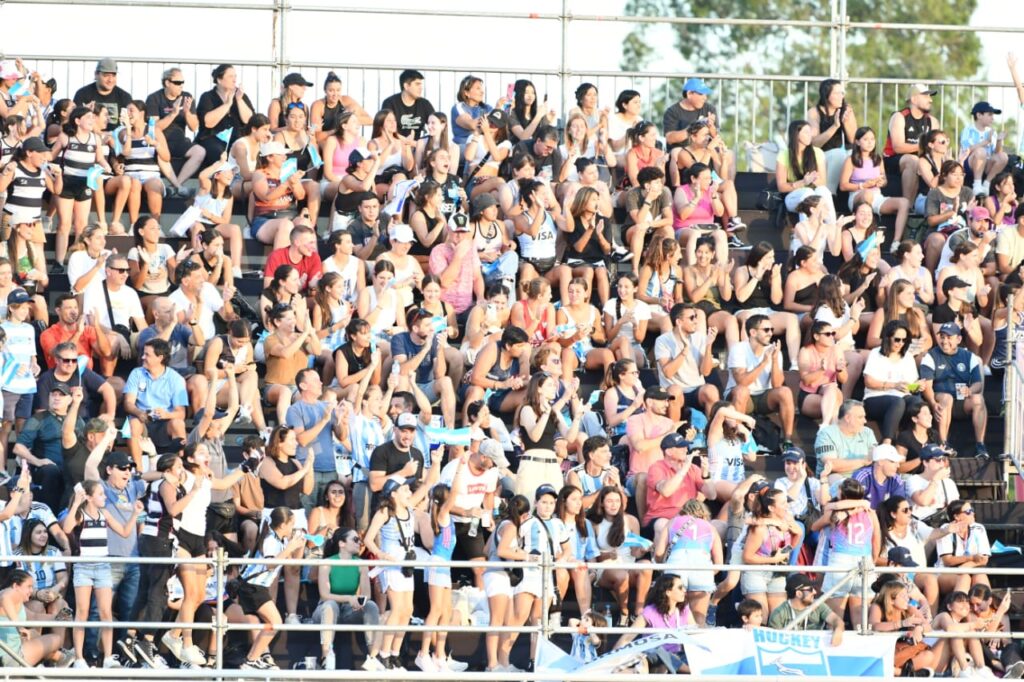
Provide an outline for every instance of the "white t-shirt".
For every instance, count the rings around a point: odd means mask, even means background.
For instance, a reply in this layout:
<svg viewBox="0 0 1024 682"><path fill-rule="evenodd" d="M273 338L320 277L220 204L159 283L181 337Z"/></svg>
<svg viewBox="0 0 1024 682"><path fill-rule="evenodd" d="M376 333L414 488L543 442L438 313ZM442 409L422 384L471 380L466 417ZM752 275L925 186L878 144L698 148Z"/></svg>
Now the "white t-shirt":
<svg viewBox="0 0 1024 682"><path fill-rule="evenodd" d="M905 537L899 538L890 532L889 539L882 548L882 555L887 554L889 549L896 547L904 547L909 550L914 561L920 566L927 566L927 559L925 549L925 545L933 530L930 526L913 519L910 523Z"/></svg>
<svg viewBox="0 0 1024 682"><path fill-rule="evenodd" d="M127 260L137 262L141 268L148 268L148 273L141 290L145 293L152 293L157 294L166 292L170 286L169 273L165 271L159 275L151 274L166 268L169 260L175 257L175 251L167 244L162 243L157 245L157 250L155 254L146 253L141 259L138 247L132 247L127 254Z"/></svg>
<svg viewBox="0 0 1024 682"><path fill-rule="evenodd" d="M919 376L914 357L909 352L896 361L882 355L880 347L876 347L870 353L863 372L864 376L869 376L879 381L890 383L911 383L916 382ZM875 389L865 388L864 399L880 396L902 397L904 394L895 389Z"/></svg>
<svg viewBox="0 0 1024 682"><path fill-rule="evenodd" d="M82 249L71 254L68 258L66 273L70 284L73 289L77 281L96 265L98 259L90 257L86 250ZM95 275L90 283L90 286L98 282L105 280L105 268L101 268Z"/></svg>
<svg viewBox="0 0 1024 682"><path fill-rule="evenodd" d="M801 484L795 497L790 497L788 504L789 510L794 516L798 516L804 513L807 509L807 505L810 501L807 494L808 485L816 508L820 507L820 490L821 484L819 480L812 477L808 477L805 484ZM774 484L774 488L788 493L793 483L787 477L783 476L775 480Z"/></svg>
<svg viewBox="0 0 1024 682"><path fill-rule="evenodd" d="M464 465L458 489L453 489L450 494L455 495L454 506L464 509L480 508L485 498L486 494L495 492L499 478L499 472L497 468L493 467L479 475L474 474L468 465ZM440 475L440 482L451 486L454 481L458 465L458 461L451 461L443 468ZM472 519L452 514L452 519L458 522L468 522ZM484 510L485 515L491 510Z"/></svg>
<svg viewBox="0 0 1024 682"><path fill-rule="evenodd" d="M145 317L137 292L124 284L118 291L109 290L110 304L115 319L112 324L109 315L103 289L98 280L94 281L87 289L84 295L83 311L88 313L98 309L100 324L109 329L115 324L120 324L130 328L130 320Z"/></svg>
<svg viewBox="0 0 1024 682"><path fill-rule="evenodd" d="M929 486L929 481L921 475L917 474L909 477L906 483L907 496L910 501L913 516L918 519L923 519L944 508L951 502L960 499L959 491L955 481L947 478L941 481L936 490L933 504L927 506L915 504L911 497Z"/></svg>
<svg viewBox="0 0 1024 682"><path fill-rule="evenodd" d="M673 385L679 385L687 393L704 385L705 381L699 370L704 355L703 350L706 345L706 336L697 332L689 336L687 349L692 359L686 359L673 376L665 376L661 362L665 360L671 362L676 359L684 349L677 333L674 331L662 334L656 339L654 349L660 385L666 387Z"/></svg>
<svg viewBox="0 0 1024 682"><path fill-rule="evenodd" d="M202 304L198 319L198 325L207 340L216 335L216 329L214 323L214 313L219 311L224 307L223 298L215 286L208 282L204 282L200 291L199 299ZM175 312L183 312L187 314L192 305L180 288L172 293L168 298L174 304Z"/></svg>
<svg viewBox="0 0 1024 682"><path fill-rule="evenodd" d="M744 340L732 346L729 350L727 363L729 371L729 375L726 390L727 395L737 384L732 369L752 370L761 362L768 347L762 348L761 354L755 354L749 342ZM771 389L772 362L768 362L754 380L748 387L751 396L759 395Z"/></svg>
<svg viewBox="0 0 1024 682"><path fill-rule="evenodd" d="M936 546L937 559L935 567L943 567L942 556L961 556L974 555L991 556L991 550L986 530L982 525L974 523L969 526L969 532L966 542L955 534L950 534L937 539Z"/></svg>
<svg viewBox="0 0 1024 682"><path fill-rule="evenodd" d="M822 321L827 323L836 330L850 321L850 309L849 305L844 303L844 311L842 315L837 317L828 306L821 306L816 312L814 317L815 321ZM854 340L852 335L849 331L843 338L836 338L836 347L841 350L852 350L854 346Z"/></svg>
<svg viewBox="0 0 1024 682"><path fill-rule="evenodd" d="M651 318L650 308L646 302L635 299L633 308L632 309L635 321L649 321ZM612 319L612 325L618 321L618 310L619 308L618 299L614 298L607 300L603 308L603 313L610 315ZM619 335L629 338L631 342L635 342L634 324L630 323L626 323L620 328ZM624 311L628 309L623 308Z"/></svg>

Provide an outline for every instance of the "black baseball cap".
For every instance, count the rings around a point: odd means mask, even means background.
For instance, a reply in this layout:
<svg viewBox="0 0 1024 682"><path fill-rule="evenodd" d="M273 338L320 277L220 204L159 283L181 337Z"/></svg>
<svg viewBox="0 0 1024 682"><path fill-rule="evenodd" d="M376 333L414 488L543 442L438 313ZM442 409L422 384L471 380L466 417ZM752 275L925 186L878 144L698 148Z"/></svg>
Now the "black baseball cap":
<svg viewBox="0 0 1024 682"><path fill-rule="evenodd" d="M791 599L795 597L798 590L809 587L816 590L814 583L805 575L801 573L792 573L786 580L785 588L787 597Z"/></svg>
<svg viewBox="0 0 1024 682"><path fill-rule="evenodd" d="M890 549L887 555L888 561L893 564L903 567L911 568L918 567L918 563L915 562L910 551L907 547L898 546Z"/></svg>

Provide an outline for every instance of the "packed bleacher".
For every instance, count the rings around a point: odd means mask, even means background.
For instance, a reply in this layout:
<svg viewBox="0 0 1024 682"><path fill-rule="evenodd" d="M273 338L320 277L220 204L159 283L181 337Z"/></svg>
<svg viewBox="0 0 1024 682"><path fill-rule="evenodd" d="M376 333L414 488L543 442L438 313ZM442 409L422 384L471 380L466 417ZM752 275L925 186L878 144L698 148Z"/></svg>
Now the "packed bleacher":
<svg viewBox="0 0 1024 682"><path fill-rule="evenodd" d="M0 555L25 557L0 563L0 658L4 665L166 668L234 667L264 672L295 664L324 669L521 672L535 661L536 638L492 630L480 635L406 631L408 625L536 626L545 616L577 633L554 641L583 663L634 638L592 634L590 628L785 627L838 584L800 629L900 631L895 674L1022 677L1019 643L1002 637L1018 614L1008 582L983 574L886 573L886 568L1007 566L993 548L1019 522L1005 497L998 411L999 378L1010 362L1007 339L1023 318L1024 210L1017 158L998 131L1001 111L980 100L957 141L932 112L935 90L915 83L884 131L862 126L839 81L823 80L818 101L788 128L772 173L739 172L708 83L689 77L657 123L644 119L640 93L577 85L574 107L558 112L524 79L496 98L475 75L462 79L455 102L428 102L421 72L406 69L384 103L356 102L333 71L320 86L290 72L271 102L251 102L231 64L215 68L210 90L169 67L151 93L128 93L117 85L118 63L104 57L89 84L60 83L14 59L0 62L1 316ZM175 560L217 555L304 560L302 565L236 564L222 589L208 567ZM857 569L866 556L875 566L865 624L860 581L840 584L844 574L773 570L788 565ZM644 670L688 673L685 647L642 660ZM227 623L270 626L217 638L207 629L221 604ZM537 568L449 568L451 561L538 562ZM932 632L993 632L992 639L927 637ZM65 627L4 626L4 622L67 621ZM73 563L42 563L29 555L86 557ZM395 626L395 630L333 631L334 625ZM323 625L320 633L275 630L302 623ZM151 630L116 627L118 622L167 623ZM1004 513L1006 524L988 525L978 512ZM357 560L353 566L317 566L319 559ZM540 562L580 562L578 568L541 568ZM167 558L165 565L109 559ZM418 559L420 568L375 564ZM1024 103L1013 57L1007 65Z"/></svg>

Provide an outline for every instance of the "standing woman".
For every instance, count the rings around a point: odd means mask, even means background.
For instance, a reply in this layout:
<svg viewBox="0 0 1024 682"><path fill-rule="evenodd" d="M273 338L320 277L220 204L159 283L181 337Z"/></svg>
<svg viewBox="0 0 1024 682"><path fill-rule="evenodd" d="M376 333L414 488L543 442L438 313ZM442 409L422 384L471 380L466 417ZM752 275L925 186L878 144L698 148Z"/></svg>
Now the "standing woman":
<svg viewBox="0 0 1024 682"><path fill-rule="evenodd" d="M351 97L342 93L342 81L333 70L328 72L323 85L324 97L315 101L310 108L310 120L312 128L315 132L318 145L324 145L325 141L333 135L337 128L341 117L347 112L354 116L357 127L361 125L368 125L373 121L368 113Z"/></svg>
<svg viewBox="0 0 1024 682"><path fill-rule="evenodd" d="M124 166L124 174L130 178L131 184L128 199L129 220L133 223L138 219L141 209L142 192L146 194L148 212L158 218L162 212L162 203L165 189L158 162L169 163L171 158L163 132L157 126L152 132L155 137L151 136L147 123L145 103L136 99L127 108L127 123L122 134Z"/></svg>
<svg viewBox="0 0 1024 682"><path fill-rule="evenodd" d="M193 239L202 241L202 232L208 229L217 233L229 242L230 259L222 269L225 285L233 278L240 277L243 252L243 244L241 228L231 222L232 218L234 197L231 192L231 186L234 179L234 168L230 162L223 160L202 170L199 175L199 188L192 205L201 211L201 216L192 229ZM201 248L203 244L197 244L197 248Z"/></svg>
<svg viewBox="0 0 1024 682"><path fill-rule="evenodd" d="M95 128L95 116L89 108L79 106L72 111L51 151L52 158L59 161L64 180L61 193L57 197L58 226L55 247L55 257L58 264L64 263L72 230L77 238L87 224L94 191L87 185L87 176L91 167L98 163L108 174L112 171L106 159L103 146Z"/></svg>
<svg viewBox="0 0 1024 682"><path fill-rule="evenodd" d="M873 565L881 550L881 533L877 516L866 499L864 485L852 478L847 478L840 483L838 500L824 504L821 517L811 526L810 532L826 530L819 538L819 552L823 552L828 567L842 567L852 572L867 557ZM861 593L859 584L847 582L844 586L839 587L827 601L830 608L841 618L845 618L845 614L848 604L851 623L856 629L861 623ZM845 574L841 572L830 572L825 574L822 590L827 591L839 583Z"/></svg>
<svg viewBox="0 0 1024 682"><path fill-rule="evenodd" d="M830 180L828 184L829 189L833 194L837 191L840 172L857 129L857 122L855 113L845 98L845 88L840 80L824 79L819 85L819 99L815 106L807 110L807 120L811 128L812 144L822 150L825 156L827 175Z"/></svg>
<svg viewBox="0 0 1024 682"><path fill-rule="evenodd" d="M694 264L683 269L683 282L688 300L694 303L704 314L707 327L713 327L724 332L728 347L739 342L739 330L735 316L725 310L724 306L732 299L733 291L731 275L734 265L731 259L725 264L715 261L714 240L710 237L704 236L697 239Z"/></svg>
<svg viewBox="0 0 1024 682"><path fill-rule="evenodd" d="M231 186L233 197L240 200L247 200L252 190L252 176L258 170L259 152L261 147L272 140L271 126L268 119L263 114L253 114L244 130L245 134L236 136L234 141L230 148L230 156L237 167L236 172L236 182Z"/></svg>
<svg viewBox="0 0 1024 682"><path fill-rule="evenodd" d="M76 534L79 555L95 560L76 564L73 578L76 605L75 622L88 621L89 606L95 591L100 621L112 623L113 582L110 563L103 560L109 557L107 528L128 539L133 533L135 523L142 510L142 501L136 501L133 511L123 526L106 508L107 494L99 480L89 480L76 487L73 500L62 524L62 530L68 535ZM108 627L100 629L100 641L103 657L102 668L121 668L121 663L112 655L113 637L112 629ZM80 626L71 631L75 650L75 668L88 668L84 656L85 632ZM112 440L113 434L109 429L103 443L106 448ZM27 465L23 468L19 486L27 476Z"/></svg>
<svg viewBox="0 0 1024 682"><path fill-rule="evenodd" d="M204 443L190 443L184 450L184 468L180 484L186 495L191 497L190 503L182 507L180 521L175 532L177 540L177 557L187 559L207 556L206 538L208 509L211 503L211 491L228 491L243 477L243 471L239 468L222 478L215 478L211 466L211 454ZM190 626L194 622L196 610L204 602L207 577L207 566L202 564L184 564L179 567L179 576L185 593L175 621L181 626L178 630L167 630L160 640L173 655L181 661L203 666L207 656L193 642L193 632Z"/></svg>
<svg viewBox="0 0 1024 682"><path fill-rule="evenodd" d="M49 192L51 197L59 195L63 190L63 178L61 166L56 163L49 163L49 149L37 138L31 138L15 150L12 160L3 166L0 176L0 192L7 192L3 217L6 224L14 214L23 214L32 219L33 223L32 241L38 243L45 241L42 234L42 219L44 212L48 210L50 202L44 205L44 193Z"/></svg>
<svg viewBox="0 0 1024 682"><path fill-rule="evenodd" d="M523 403L515 414L514 423L518 428L524 451L520 461L515 484L519 494L537 489L542 484L562 486L561 464L567 454L566 443L573 443L577 440L584 411L583 403L575 393L566 390L557 401L558 378L545 372L538 372L531 377ZM566 404L571 402L573 420L568 425L561 414Z"/></svg>
<svg viewBox="0 0 1024 682"><path fill-rule="evenodd" d="M286 158L286 149L278 142L269 142L261 146L260 155L263 166L253 174L253 189L252 193L254 198L250 228L251 235L263 244L272 245L274 249L287 247L293 226L300 225L310 226L308 218L298 215L298 203L307 197L302 183L303 171L297 171L285 180L281 179L282 166Z"/></svg>
<svg viewBox="0 0 1024 682"><path fill-rule="evenodd" d="M286 107L285 126L276 133L274 140L282 144L287 151L287 158L296 160L297 168L305 173L302 182L303 187L306 193L305 201L311 221L315 224L320 211L320 183L315 179L319 170L313 166L310 151L310 144L315 148L315 144L307 129L307 112L305 108L293 103Z"/></svg>
<svg viewBox="0 0 1024 682"><path fill-rule="evenodd" d="M636 546L626 546L625 541L627 533L638 535L640 531L638 518L626 512L626 498L621 488L614 486L605 486L600 491L587 516L595 527L596 546L599 551L596 561L609 565L597 571L596 586L610 590L619 608L619 626L628 626L632 624L629 607L629 595L632 587L636 590L635 612L638 616L646 600L652 577L652 570L624 570L613 568L617 564L649 563L648 559L641 559L648 551Z"/></svg>
<svg viewBox="0 0 1024 682"><path fill-rule="evenodd" d="M676 576L682 581L682 588L685 592L685 600L698 624L704 627L708 610L710 595L715 591L714 570L698 570L723 563L723 549L721 539L710 522L710 514L704 503L696 499L686 500L675 518L656 531L655 548L655 559L664 563L666 574Z"/></svg>
<svg viewBox="0 0 1024 682"><path fill-rule="evenodd" d="M808 121L798 120L789 124L787 152L779 154L776 170L776 183L780 192L785 194L784 202L787 210L791 212L809 195L814 194L820 196L823 204L825 222L836 222L836 213L832 194L827 185L827 176L824 152L812 145L812 134Z"/></svg>
<svg viewBox="0 0 1024 682"><path fill-rule="evenodd" d="M271 434L267 447L267 455L259 473L264 498L263 523L267 525L274 510L279 507L286 507L291 511L296 529L306 531L308 526L304 509L301 502L301 495L312 495L314 487L313 457L309 456L300 466L295 457L298 442L296 434L289 426L277 426ZM300 580L300 566L286 566L284 570L285 602L287 611L285 623L296 625L299 621L297 614ZM270 591L276 595L276 584ZM328 409L333 410L329 402Z"/></svg>
<svg viewBox="0 0 1024 682"><path fill-rule="evenodd" d="M508 561L523 562L530 560L530 556L523 547L520 537L521 528L529 517L530 505L529 499L522 495L515 495L508 501L493 533L488 540L485 550L488 562ZM512 604L513 596L513 587L510 581L510 574L517 574L521 581L524 569L520 568L505 569L488 567L484 571L484 588L488 601L491 627L503 627L511 624L515 616ZM495 633L489 631L485 637L487 660L486 672L499 672L522 671L510 663L511 646L505 646L512 636L508 633Z"/></svg>
<svg viewBox="0 0 1024 682"><path fill-rule="evenodd" d="M211 74L215 87L200 96L197 106L197 115L199 119L199 131L195 141L205 149L207 159L217 159L223 152L226 144L216 136L230 129L229 145L241 136L245 125L250 123L254 113L253 105L237 80L237 75L233 65L223 64L215 68ZM263 116L265 125L268 120Z"/></svg>
<svg viewBox="0 0 1024 682"><path fill-rule="evenodd" d="M427 476L427 480L418 487L416 493L411 492L408 484L391 479L386 481L380 493L380 505L373 517L365 537L365 548L382 561L403 561L414 557L413 547L416 528L415 508L419 505L439 476L441 457L437 457ZM385 624L392 626L407 626L413 614L414 580L414 569L410 567L383 567L380 584L387 597L389 612ZM388 669L404 671L400 658L405 631L383 633L380 648L383 666Z"/></svg>
<svg viewBox="0 0 1024 682"><path fill-rule="evenodd" d="M762 565L766 570L748 570L743 572L740 581L743 595L760 603L764 611L769 612L781 604L786 599L785 586L786 574L771 571L770 566L790 564L792 552L800 550L795 543L800 537L800 527L793 521L784 491L765 487L759 489L754 501L754 512L742 548L742 564Z"/></svg>

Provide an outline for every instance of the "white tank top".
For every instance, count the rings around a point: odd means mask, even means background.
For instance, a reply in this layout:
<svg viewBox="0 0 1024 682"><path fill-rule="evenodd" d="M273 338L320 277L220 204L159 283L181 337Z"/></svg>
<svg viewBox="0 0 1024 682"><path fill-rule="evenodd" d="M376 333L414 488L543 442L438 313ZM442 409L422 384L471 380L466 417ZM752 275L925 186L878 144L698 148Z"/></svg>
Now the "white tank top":
<svg viewBox="0 0 1024 682"><path fill-rule="evenodd" d="M208 482L204 483L189 471L186 471L183 485L186 492L190 492L197 483L200 487L190 503L182 511L179 528L195 535L202 537L206 535L206 522L207 510L211 501L211 487Z"/></svg>

